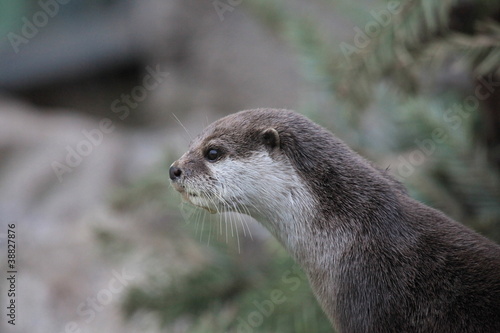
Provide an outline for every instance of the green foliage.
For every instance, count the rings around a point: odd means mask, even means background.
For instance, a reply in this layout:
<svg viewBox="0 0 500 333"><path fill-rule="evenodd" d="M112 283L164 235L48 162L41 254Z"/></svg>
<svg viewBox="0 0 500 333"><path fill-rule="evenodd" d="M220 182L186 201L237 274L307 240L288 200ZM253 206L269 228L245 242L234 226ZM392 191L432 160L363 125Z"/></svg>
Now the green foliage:
<svg viewBox="0 0 500 333"><path fill-rule="evenodd" d="M499 1L481 0L469 3L458 0L435 1L431 0L399 1L381 2L375 12L385 12L387 16L387 23L379 23L373 13L364 23L357 26L365 35L358 44L355 39L358 33L353 29L352 40L340 42L322 38L318 28L312 19L307 19L296 12L290 12L281 0L266 1L258 0L250 0L248 5L269 27L289 41L302 57L306 75L315 77L328 85L329 91L355 108L366 108L373 99L374 88L383 80L390 82L401 92L412 95L417 93L421 84L421 74L434 74L428 69L435 70L450 60L462 62L471 68L476 75L495 72L499 73L500 45L500 23L489 17L500 10ZM359 12L370 12L363 1L355 1ZM452 15L455 9L466 13L466 16ZM400 3L399 7L393 8L391 3Z"/></svg>
<svg viewBox="0 0 500 333"><path fill-rule="evenodd" d="M412 138L414 142L403 141L401 147L394 149L403 153L407 148L424 155L426 160L420 164L415 165L415 173L403 180L411 188L412 194L420 200L430 205L446 212L453 217L495 240L500 243L500 177L498 172L488 163L484 149L478 147L474 127L478 120L477 110L464 113L461 118L459 113L451 113L452 108L445 109L445 105L458 105L458 96L449 96L445 99L416 98L402 105L403 112L398 115L400 124L412 124L411 128L401 126L397 132L393 134L398 138ZM446 122L443 113L455 116L452 122ZM433 130L442 133L440 140L433 139Z"/></svg>
<svg viewBox="0 0 500 333"><path fill-rule="evenodd" d="M208 263L188 273L171 275L173 279L154 284L154 288L137 285L129 289L124 305L124 309L127 316L146 312L155 314L162 326L173 327L180 321L189 323L183 332L244 332L252 330L254 332L331 332L331 326L313 296L304 274L288 255L272 241L269 248L262 249L263 258L253 265L243 258L243 254L238 253L235 242L224 243L219 240L212 240L211 245L199 244L206 249L204 253L211 258ZM187 231L194 233L192 225Z"/></svg>

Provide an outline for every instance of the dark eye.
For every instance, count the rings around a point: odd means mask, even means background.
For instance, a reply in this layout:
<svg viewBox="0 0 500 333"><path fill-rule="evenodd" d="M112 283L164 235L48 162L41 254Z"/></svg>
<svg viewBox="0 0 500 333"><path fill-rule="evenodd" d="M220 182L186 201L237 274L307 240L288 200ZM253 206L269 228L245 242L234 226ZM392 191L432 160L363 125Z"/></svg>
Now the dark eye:
<svg viewBox="0 0 500 333"><path fill-rule="evenodd" d="M218 159L221 155L220 151L216 149L209 149L206 154L206 158L210 161L214 161Z"/></svg>

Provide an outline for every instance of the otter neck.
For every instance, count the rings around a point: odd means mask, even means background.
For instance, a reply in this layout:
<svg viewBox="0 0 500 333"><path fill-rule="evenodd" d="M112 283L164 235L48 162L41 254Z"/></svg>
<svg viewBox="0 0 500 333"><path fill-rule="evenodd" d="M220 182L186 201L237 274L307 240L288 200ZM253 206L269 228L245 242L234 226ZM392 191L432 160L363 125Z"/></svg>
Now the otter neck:
<svg viewBox="0 0 500 333"><path fill-rule="evenodd" d="M346 249L356 246L356 240L368 235L374 240L378 238L383 239L389 236L393 239L403 237L405 233L398 224L392 222L398 219L399 212L395 193L391 189L385 178L381 175L372 173L370 183L365 186L354 186L347 177L334 185L339 189L335 198L329 197L324 201L313 193L309 187L303 186L296 186L288 189L287 193L280 192L281 200L262 199L266 203L259 206L259 210L253 217L267 227L270 231L303 267L310 273L320 270L329 270L338 263ZM325 193L328 188L328 184L323 183Z"/></svg>
<svg viewBox="0 0 500 333"><path fill-rule="evenodd" d="M322 230L319 226L322 224L318 215L318 203L305 187L294 187L284 196L285 200L267 200L264 197L265 204L259 205L258 210L253 210L251 215L268 229L273 235L287 250L294 258L299 263L308 271L317 269L323 266L325 260L331 261L342 254L348 238L341 228L335 228L333 225L327 229Z"/></svg>

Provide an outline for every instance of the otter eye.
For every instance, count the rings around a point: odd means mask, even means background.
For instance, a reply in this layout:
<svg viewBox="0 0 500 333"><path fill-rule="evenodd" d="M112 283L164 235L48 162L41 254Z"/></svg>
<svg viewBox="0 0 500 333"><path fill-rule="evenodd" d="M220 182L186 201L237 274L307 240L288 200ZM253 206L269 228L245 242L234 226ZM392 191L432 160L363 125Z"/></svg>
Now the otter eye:
<svg viewBox="0 0 500 333"><path fill-rule="evenodd" d="M216 149L209 149L206 154L206 158L210 161L214 161L220 157L221 155L220 151Z"/></svg>

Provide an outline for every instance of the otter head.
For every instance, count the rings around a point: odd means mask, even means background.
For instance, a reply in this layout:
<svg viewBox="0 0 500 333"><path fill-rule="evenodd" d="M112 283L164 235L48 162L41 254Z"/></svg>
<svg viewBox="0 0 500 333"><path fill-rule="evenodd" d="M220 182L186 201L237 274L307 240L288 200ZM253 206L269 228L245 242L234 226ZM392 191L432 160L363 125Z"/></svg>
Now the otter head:
<svg viewBox="0 0 500 333"><path fill-rule="evenodd" d="M303 205L303 186L291 161L282 146L290 138L283 123L284 117L293 115L290 111L260 109L244 111L225 117L211 124L196 138L191 143L188 151L178 160L173 163L170 169L170 178L175 189L180 192L185 200L212 213L232 211L246 214L258 218L263 216L267 220L275 220L275 214L281 214Z"/></svg>

